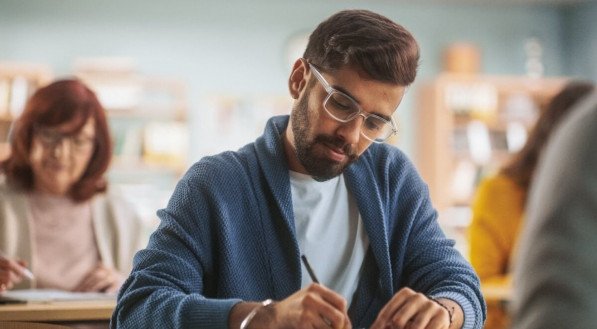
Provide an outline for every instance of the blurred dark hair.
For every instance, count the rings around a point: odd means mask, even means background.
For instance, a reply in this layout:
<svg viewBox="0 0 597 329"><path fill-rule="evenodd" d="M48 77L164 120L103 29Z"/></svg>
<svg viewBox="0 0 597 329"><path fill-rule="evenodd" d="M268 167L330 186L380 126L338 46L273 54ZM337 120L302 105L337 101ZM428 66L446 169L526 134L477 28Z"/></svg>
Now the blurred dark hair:
<svg viewBox="0 0 597 329"><path fill-rule="evenodd" d="M526 192L529 190L535 169L542 153L548 141L551 134L564 118L579 102L583 98L589 94L594 90L595 86L592 82L586 81L571 81L557 94L551 100L541 114L530 134L525 146L518 152L513 157L510 162L501 169L501 173L511 178Z"/></svg>
<svg viewBox="0 0 597 329"><path fill-rule="evenodd" d="M362 69L374 80L407 86L413 82L416 76L419 58L419 47L413 36L402 26L381 15L365 10L346 10L337 13L320 23L310 36L306 49L303 56L308 62L323 70L333 71L341 68L346 65L356 66Z"/></svg>
<svg viewBox="0 0 597 329"><path fill-rule="evenodd" d="M104 175L110 163L112 151L111 140L104 110L93 91L80 81L73 79L56 81L36 91L27 102L24 110L20 117L14 122L11 134L11 154L9 158L0 164L8 182L27 191L32 191L34 182L34 175L29 162L34 128L45 127L52 127L68 123L73 123L73 129L68 133L75 134L81 130L89 118L93 118L95 123L95 131L94 150L87 167L79 181L71 188L70 195L76 201L89 200L95 193L106 191L107 185Z"/></svg>

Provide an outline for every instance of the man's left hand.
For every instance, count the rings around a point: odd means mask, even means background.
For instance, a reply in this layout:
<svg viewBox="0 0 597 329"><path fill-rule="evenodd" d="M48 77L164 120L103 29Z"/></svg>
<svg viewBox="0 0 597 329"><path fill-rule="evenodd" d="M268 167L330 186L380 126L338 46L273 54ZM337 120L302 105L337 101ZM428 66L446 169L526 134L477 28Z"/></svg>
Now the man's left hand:
<svg viewBox="0 0 597 329"><path fill-rule="evenodd" d="M384 329L388 328L405 329L452 329L450 326L450 314L447 309L443 307L435 301L420 293L416 292L409 288L403 288L395 294L391 300L383 307L373 325L369 328L374 329ZM454 328L460 328L460 326L454 326ZM457 309L461 312L460 307Z"/></svg>

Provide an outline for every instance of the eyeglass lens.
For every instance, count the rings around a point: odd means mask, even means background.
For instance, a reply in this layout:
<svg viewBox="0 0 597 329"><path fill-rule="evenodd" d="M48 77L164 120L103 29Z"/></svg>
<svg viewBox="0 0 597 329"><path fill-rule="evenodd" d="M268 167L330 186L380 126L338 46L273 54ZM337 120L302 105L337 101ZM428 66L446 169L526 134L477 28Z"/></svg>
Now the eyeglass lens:
<svg viewBox="0 0 597 329"><path fill-rule="evenodd" d="M54 147L60 144L65 139L69 141L72 146L78 149L84 149L91 146L93 143L93 139L87 136L81 135L68 135L45 129L41 129L38 133L40 140L43 144L49 147Z"/></svg>
<svg viewBox="0 0 597 329"><path fill-rule="evenodd" d="M361 114L360 107L352 99L340 92L334 91L325 99L324 107L329 114L336 119L343 122L347 122L353 119L359 114L364 117L362 128L362 133L368 138L377 142L382 142L390 136L393 132L392 126L385 120L375 115L369 114L370 115Z"/></svg>

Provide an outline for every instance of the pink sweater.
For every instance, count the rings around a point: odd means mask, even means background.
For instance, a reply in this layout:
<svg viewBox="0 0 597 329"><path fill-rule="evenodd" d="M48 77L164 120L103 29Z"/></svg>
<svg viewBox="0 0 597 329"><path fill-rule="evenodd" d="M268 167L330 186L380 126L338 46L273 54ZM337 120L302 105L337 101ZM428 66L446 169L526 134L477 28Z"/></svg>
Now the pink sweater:
<svg viewBox="0 0 597 329"><path fill-rule="evenodd" d="M68 197L60 197L37 193L28 194L31 209L33 246L32 261L34 265L38 288L55 288L69 290L73 290L90 271L95 268L99 261L99 254L93 228L90 202L76 203Z"/></svg>

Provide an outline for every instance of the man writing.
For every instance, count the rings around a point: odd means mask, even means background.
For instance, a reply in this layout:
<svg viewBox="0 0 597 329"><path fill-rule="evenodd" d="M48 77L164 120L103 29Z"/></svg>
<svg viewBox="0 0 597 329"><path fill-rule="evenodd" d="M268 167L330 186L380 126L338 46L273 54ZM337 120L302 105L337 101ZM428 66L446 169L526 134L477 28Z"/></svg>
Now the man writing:
<svg viewBox="0 0 597 329"><path fill-rule="evenodd" d="M415 79L419 55L418 45L408 31L383 16L364 10L350 10L337 13L321 23L311 35L304 57L296 60L289 78L289 91L295 102L290 116L275 117L269 120L263 136L237 151L204 158L192 167L178 185L166 209L157 212L162 221L146 249L137 254L133 272L121 291L111 326L136 327L267 328L481 328L484 320L484 303L480 294L478 278L439 228L425 185L403 153L383 142L397 131L392 117L407 88ZM312 283L300 255L306 256L321 283Z"/></svg>

